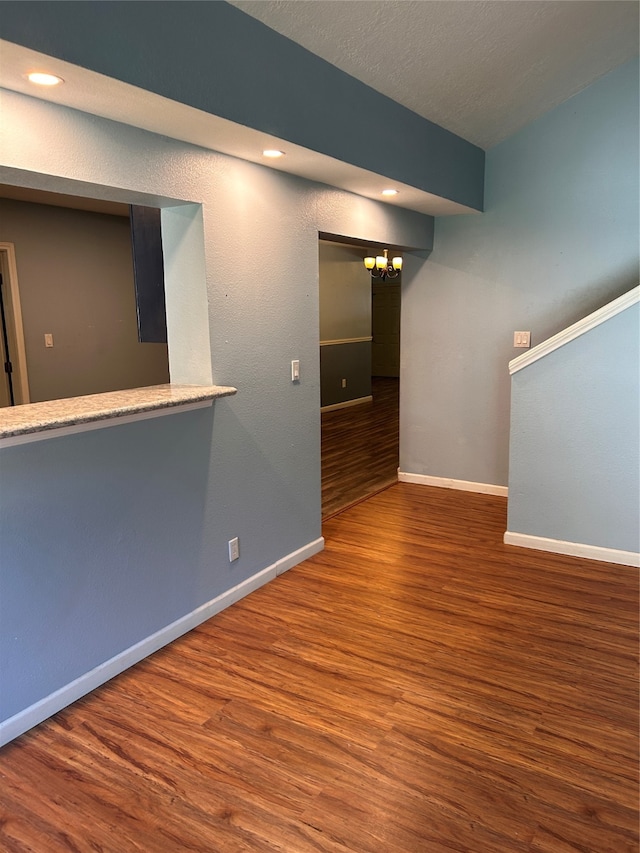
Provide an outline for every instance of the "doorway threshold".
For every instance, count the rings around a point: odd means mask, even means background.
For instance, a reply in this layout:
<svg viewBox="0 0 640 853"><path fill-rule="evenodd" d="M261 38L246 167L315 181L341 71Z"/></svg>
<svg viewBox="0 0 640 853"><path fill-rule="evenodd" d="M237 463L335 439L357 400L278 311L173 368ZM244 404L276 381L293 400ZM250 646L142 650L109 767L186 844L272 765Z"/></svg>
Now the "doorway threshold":
<svg viewBox="0 0 640 853"><path fill-rule="evenodd" d="M321 519L323 524L328 521L379 494L385 491L398 483L397 477L379 486L345 505L332 511Z"/></svg>

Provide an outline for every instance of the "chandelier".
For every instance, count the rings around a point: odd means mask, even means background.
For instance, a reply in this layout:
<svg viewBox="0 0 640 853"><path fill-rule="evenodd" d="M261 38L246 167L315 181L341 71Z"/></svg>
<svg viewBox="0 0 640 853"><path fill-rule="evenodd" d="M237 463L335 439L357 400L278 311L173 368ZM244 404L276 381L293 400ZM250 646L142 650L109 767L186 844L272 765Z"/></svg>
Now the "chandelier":
<svg viewBox="0 0 640 853"><path fill-rule="evenodd" d="M388 249L384 249L383 254L377 257L369 256L364 258L364 264L367 270L371 271L371 276L383 280L396 278L402 269L402 257L395 257L390 260L388 257Z"/></svg>

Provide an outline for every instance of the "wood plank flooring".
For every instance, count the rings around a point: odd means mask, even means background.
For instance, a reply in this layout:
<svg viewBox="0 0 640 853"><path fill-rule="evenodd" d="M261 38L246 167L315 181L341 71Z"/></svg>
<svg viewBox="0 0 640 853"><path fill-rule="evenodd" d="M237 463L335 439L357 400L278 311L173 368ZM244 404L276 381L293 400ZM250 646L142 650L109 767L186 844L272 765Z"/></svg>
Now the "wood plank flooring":
<svg viewBox="0 0 640 853"><path fill-rule="evenodd" d="M325 520L333 515L396 482L399 460L399 382L398 378L372 377L372 402L322 413L322 515Z"/></svg>
<svg viewBox="0 0 640 853"><path fill-rule="evenodd" d="M114 853L245 853L269 851L292 853L627 853L638 851L638 573L628 568L504 546L505 499L399 483L325 523L326 550L293 569L4 748L0 754L0 849L9 853L57 853L67 851Z"/></svg>

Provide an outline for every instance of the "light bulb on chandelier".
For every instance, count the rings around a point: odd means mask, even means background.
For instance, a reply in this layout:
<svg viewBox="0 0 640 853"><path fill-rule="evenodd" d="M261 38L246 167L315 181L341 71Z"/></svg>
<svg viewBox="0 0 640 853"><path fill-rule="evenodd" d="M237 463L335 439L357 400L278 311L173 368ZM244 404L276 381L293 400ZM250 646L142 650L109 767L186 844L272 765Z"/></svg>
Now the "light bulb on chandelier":
<svg viewBox="0 0 640 853"><path fill-rule="evenodd" d="M388 278L392 279L397 277L402 268L402 257L398 256L391 259L388 258L388 249L384 249L383 254L376 257L368 256L364 258L364 264L366 269L370 271L372 277L384 280Z"/></svg>

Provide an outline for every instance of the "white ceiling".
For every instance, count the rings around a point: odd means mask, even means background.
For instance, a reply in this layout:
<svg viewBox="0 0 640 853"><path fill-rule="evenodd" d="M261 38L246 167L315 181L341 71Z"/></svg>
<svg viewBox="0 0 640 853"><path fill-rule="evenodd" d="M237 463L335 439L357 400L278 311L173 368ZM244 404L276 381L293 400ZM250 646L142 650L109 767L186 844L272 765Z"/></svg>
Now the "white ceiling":
<svg viewBox="0 0 640 853"><path fill-rule="evenodd" d="M639 3L614 0L488 0L261 0L229 0L233 5L406 107L486 150L639 53Z"/></svg>

